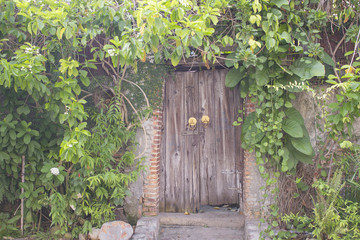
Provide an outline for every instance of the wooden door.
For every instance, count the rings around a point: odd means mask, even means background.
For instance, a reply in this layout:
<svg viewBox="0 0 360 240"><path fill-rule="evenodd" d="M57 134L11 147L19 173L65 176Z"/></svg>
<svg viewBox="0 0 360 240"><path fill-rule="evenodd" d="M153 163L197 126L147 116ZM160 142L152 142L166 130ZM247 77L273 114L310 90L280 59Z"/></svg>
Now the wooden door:
<svg viewBox="0 0 360 240"><path fill-rule="evenodd" d="M225 87L224 83L227 70L210 70L212 71L188 72L176 72L174 77L168 80L165 85L164 108L164 127L162 151L160 207L160 211L175 212L197 212L201 205L239 204L241 191L241 174L240 128L232 126L232 122L237 118L237 113L240 106L239 89L229 89ZM197 119L197 124L195 129L188 127L188 120L191 116ZM208 125L202 124L201 119L205 114L211 119Z"/></svg>

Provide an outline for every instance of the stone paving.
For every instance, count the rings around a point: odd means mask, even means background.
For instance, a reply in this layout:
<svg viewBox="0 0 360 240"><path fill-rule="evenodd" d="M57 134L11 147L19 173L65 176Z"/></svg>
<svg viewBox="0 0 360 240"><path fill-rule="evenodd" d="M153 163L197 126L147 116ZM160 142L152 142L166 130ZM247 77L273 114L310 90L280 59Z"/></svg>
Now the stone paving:
<svg viewBox="0 0 360 240"><path fill-rule="evenodd" d="M231 240L235 239L240 240L244 240L244 232L242 229L226 228L211 227L191 226L163 226L160 230L159 240L180 240L184 239L189 240Z"/></svg>
<svg viewBox="0 0 360 240"><path fill-rule="evenodd" d="M258 239L257 229L258 223L257 221L253 220L246 222L244 216L229 208L216 208L208 207L202 209L201 213L186 215L182 213L161 213L156 217L142 217L139 221L134 234L131 240L153 240L157 239L162 240L178 240L182 239L189 240L230 240L234 239L243 240L253 240Z"/></svg>

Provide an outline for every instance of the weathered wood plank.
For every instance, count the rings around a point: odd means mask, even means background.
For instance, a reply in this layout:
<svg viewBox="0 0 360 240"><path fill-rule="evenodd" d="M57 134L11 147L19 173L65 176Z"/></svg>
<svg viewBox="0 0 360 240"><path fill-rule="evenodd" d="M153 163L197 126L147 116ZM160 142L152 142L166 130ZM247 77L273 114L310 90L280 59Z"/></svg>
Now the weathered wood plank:
<svg viewBox="0 0 360 240"><path fill-rule="evenodd" d="M165 205L166 212L177 212L181 210L179 206L183 206L183 193L184 189L183 178L182 148L181 144L182 138L181 134L183 122L183 119L181 115L181 111L173 111L176 109L183 109L183 97L184 99L183 88L181 78L182 74L175 74L175 80L168 80L167 94L168 98L165 107L168 112L166 122L165 120L166 128L166 160Z"/></svg>
<svg viewBox="0 0 360 240"><path fill-rule="evenodd" d="M233 172L227 175L226 179L229 190L229 203L239 203L239 197L238 199L239 194L238 189L239 185L237 181L238 177L238 172L236 168L237 161L240 161L239 155L237 155L237 149L240 149L240 147L236 145L236 132L238 129L232 125L233 121L236 119L239 106L239 97L237 89L230 89L225 86L225 74L222 77L225 94L225 99L228 100L223 102L223 105L226 110L227 114L227 118L225 122L226 127L225 130L225 135L227 135L226 139L229 139L225 143L225 152L227 153L225 158L228 159L228 169Z"/></svg>
<svg viewBox="0 0 360 240"><path fill-rule="evenodd" d="M167 150L166 144L167 140L166 135L166 128L163 127L162 130L161 151L160 149L160 175L159 204L159 211L164 213L165 209L165 198L166 182L165 178L166 174L166 148ZM163 104L163 126L166 125L167 121L167 117L168 111L167 112L165 101L167 104L168 98L168 90L167 90L170 86L165 81L165 86L163 98L164 99Z"/></svg>
<svg viewBox="0 0 360 240"><path fill-rule="evenodd" d="M238 195L236 179L236 163L237 155L236 157L235 134L235 128L232 124L235 118L235 114L238 110L237 98L235 100L235 90L225 87L225 82L226 72L221 70L219 79L221 79L220 83L222 88L221 101L222 109L221 113L222 127L222 143L224 162L222 173L223 174L222 178L225 185L223 189L224 189L224 193L222 201L230 204L234 204L238 203Z"/></svg>
<svg viewBox="0 0 360 240"><path fill-rule="evenodd" d="M184 199L185 204L184 206L184 210L190 212L195 212L197 211L196 207L199 201L198 196L199 182L197 169L198 171L199 153L199 135L191 135L187 136L183 136L184 146L184 174L185 178L184 181L185 186ZM199 107L198 104L198 94L199 90L198 79L198 74L194 74L190 72L185 72L187 73L183 73L183 81L185 85L185 106L184 119L186 123L191 116L197 119L197 129L199 125L198 112ZM189 130L184 126L184 130Z"/></svg>
<svg viewBox="0 0 360 240"><path fill-rule="evenodd" d="M223 160L224 154L222 146L222 142L223 138L221 134L222 134L222 119L221 121L222 112L221 114L222 108L221 102L222 100L222 90L221 79L215 80L220 77L218 72L214 72L213 78L214 86L214 90L215 90L213 99L214 103L214 122L215 126L214 131L215 139L215 154L212 160L211 166L210 183L211 187L211 191L209 194L209 205L217 205L221 204L221 199L223 192L224 185L222 179L222 172L223 168L220 164L220 159Z"/></svg>
<svg viewBox="0 0 360 240"><path fill-rule="evenodd" d="M214 106L215 116L214 120L215 128L215 157L211 164L211 172L210 183L214 192L209 195L209 205L232 204L236 204L238 201L236 191L229 189L236 186L235 161L235 151L234 138L235 136L232 124L234 115L231 110L235 108L234 103L234 97L232 91L224 86L224 81L227 70L218 71L214 71L213 77L215 93L214 99Z"/></svg>
<svg viewBox="0 0 360 240"><path fill-rule="evenodd" d="M214 100L215 94L213 72L211 71L201 71L199 74L199 95L200 99L199 102L200 108L202 115L208 115L210 119L209 124L207 128L203 128L204 134L202 137L200 155L200 201L201 205L208 205L210 195L216 187L216 182L213 177L216 173L216 161L215 154L216 150L215 139L215 109Z"/></svg>

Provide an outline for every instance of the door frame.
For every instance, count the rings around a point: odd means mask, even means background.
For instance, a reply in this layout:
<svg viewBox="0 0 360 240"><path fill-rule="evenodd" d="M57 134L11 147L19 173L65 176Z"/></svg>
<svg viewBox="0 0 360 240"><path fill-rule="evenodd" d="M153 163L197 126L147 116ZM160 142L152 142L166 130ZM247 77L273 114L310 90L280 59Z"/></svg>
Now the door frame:
<svg viewBox="0 0 360 240"><path fill-rule="evenodd" d="M165 160L167 148L166 150L166 133L164 130L168 126L165 126L167 117L166 107L168 96L166 96L166 88L169 81L175 81L175 79L171 80L170 78L165 80L165 90L163 96L163 128L161 145L160 154L160 190L159 194L160 199L159 204L160 211L163 211L165 208L165 172L164 163L166 159ZM242 186L243 180L243 176L242 171L244 170L243 165L244 167L244 153L242 149L238 152L241 156L239 157L240 161L236 164L234 171L235 175L237 173L239 168L239 172L241 171L239 179L237 179L238 185L239 183L238 188ZM239 197L238 203L240 208L242 209L243 197L243 193L242 189L240 190L239 191ZM242 106L242 100L239 95L239 102ZM182 134L177 131L177 134L180 134L179 138L180 137L185 137L180 135ZM182 100L185 96L181 96ZM200 166L200 163L198 163L198 166ZM198 169L194 169L195 172ZM238 143L239 147L240 149L240 143L239 145ZM219 169L216 171L220 171Z"/></svg>

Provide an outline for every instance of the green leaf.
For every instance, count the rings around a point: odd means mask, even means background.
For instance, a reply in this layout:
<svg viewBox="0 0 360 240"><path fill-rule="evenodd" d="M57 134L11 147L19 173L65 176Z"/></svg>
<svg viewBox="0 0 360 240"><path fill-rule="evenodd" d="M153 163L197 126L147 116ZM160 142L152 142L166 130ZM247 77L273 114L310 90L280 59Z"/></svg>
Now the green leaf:
<svg viewBox="0 0 360 240"><path fill-rule="evenodd" d="M279 8L283 5L287 5L290 3L286 0L273 0L270 2L274 4Z"/></svg>
<svg viewBox="0 0 360 240"><path fill-rule="evenodd" d="M44 23L39 19L37 19L38 27L40 31L43 29L44 25Z"/></svg>
<svg viewBox="0 0 360 240"><path fill-rule="evenodd" d="M30 110L28 106L21 106L17 108L17 112L19 115L24 114L26 115L30 113Z"/></svg>
<svg viewBox="0 0 360 240"><path fill-rule="evenodd" d="M290 153L288 149L286 148L288 147L284 147L283 149L284 153L282 157L283 158L281 170L284 172L285 172L292 169L293 165L294 167L293 159L290 159ZM289 168L289 164L290 162L290 166Z"/></svg>
<svg viewBox="0 0 360 240"><path fill-rule="evenodd" d="M20 129L17 135L17 138L21 138L26 132L27 131L21 129L21 131Z"/></svg>
<svg viewBox="0 0 360 240"><path fill-rule="evenodd" d="M178 56L176 52L177 51L174 51L171 56L171 62L173 66L177 66L181 58L181 56Z"/></svg>
<svg viewBox="0 0 360 240"><path fill-rule="evenodd" d="M24 142L25 144L29 144L31 140L31 136L28 134L27 133L24 137Z"/></svg>
<svg viewBox="0 0 360 240"><path fill-rule="evenodd" d="M287 32L285 31L281 33L280 38L283 39L288 43L292 43L291 35Z"/></svg>
<svg viewBox="0 0 360 240"><path fill-rule="evenodd" d="M176 9L173 9L170 16L171 21L173 21L174 22L178 20L177 17L177 13Z"/></svg>
<svg viewBox="0 0 360 240"><path fill-rule="evenodd" d="M319 56L322 61L327 64L333 67L335 67L335 64L332 58L325 52L323 54Z"/></svg>
<svg viewBox="0 0 360 240"><path fill-rule="evenodd" d="M311 144L310 139L309 137L306 129L305 126L302 126L304 134L304 137L300 138L291 138L291 143L294 148L303 154L304 154L308 156L312 156L314 155L314 151Z"/></svg>
<svg viewBox="0 0 360 240"><path fill-rule="evenodd" d="M35 136L39 136L39 132L36 130L31 130L31 135Z"/></svg>
<svg viewBox="0 0 360 240"><path fill-rule="evenodd" d="M80 76L81 81L85 87L88 87L90 85L90 81L88 77Z"/></svg>
<svg viewBox="0 0 360 240"><path fill-rule="evenodd" d="M181 20L183 19L185 14L185 10L182 8L178 8L177 15L178 19Z"/></svg>
<svg viewBox="0 0 360 240"><path fill-rule="evenodd" d="M310 156L303 154L300 152L296 150L295 150L291 153L293 157L297 162L301 161L300 162L308 164L312 164L313 162L312 158L314 157L312 156Z"/></svg>
<svg viewBox="0 0 360 240"><path fill-rule="evenodd" d="M10 135L10 139L15 140L16 140L16 132L14 130L10 130L9 135Z"/></svg>
<svg viewBox="0 0 360 240"><path fill-rule="evenodd" d="M12 114L8 114L4 119L5 122L10 123L12 121L13 117L13 115Z"/></svg>
<svg viewBox="0 0 360 240"><path fill-rule="evenodd" d="M291 147L290 147L288 151L288 148L286 148L288 153L288 159L286 163L287 165L287 171L290 171L294 169L297 165L299 161L297 157L295 157L293 153L295 152L293 151L297 151Z"/></svg>
<svg viewBox="0 0 360 240"><path fill-rule="evenodd" d="M258 68L257 67L255 74L256 82L258 86L262 86L266 85L269 81L269 76L268 71L264 69L262 70L261 70Z"/></svg>
<svg viewBox="0 0 360 240"><path fill-rule="evenodd" d="M197 34L191 38L191 45L196 48L202 45L202 38Z"/></svg>
<svg viewBox="0 0 360 240"><path fill-rule="evenodd" d="M59 27L57 31L57 35L59 40L61 40L64 32L65 32L65 28L61 28Z"/></svg>
<svg viewBox="0 0 360 240"><path fill-rule="evenodd" d="M302 116L298 110L294 108L287 108L285 111L285 115L291 120L298 122L300 125L304 125L304 120Z"/></svg>
<svg viewBox="0 0 360 240"><path fill-rule="evenodd" d="M6 125L2 125L0 128L0 132L3 133L7 130L7 126Z"/></svg>
<svg viewBox="0 0 360 240"><path fill-rule="evenodd" d="M216 16L212 15L209 16L209 17L212 21L214 24L215 26L218 22L218 18Z"/></svg>
<svg viewBox="0 0 360 240"><path fill-rule="evenodd" d="M303 80L310 79L314 77L320 77L325 75L325 68L323 64L322 64L318 61L312 58L304 57L306 58L301 58L295 61L294 64L289 67L289 69Z"/></svg>
<svg viewBox="0 0 360 240"><path fill-rule="evenodd" d="M288 108L292 108L292 106L291 102L287 101L285 104L285 107Z"/></svg>
<svg viewBox="0 0 360 240"><path fill-rule="evenodd" d="M66 27L65 35L66 39L70 39L73 35L73 32L71 27Z"/></svg>
<svg viewBox="0 0 360 240"><path fill-rule="evenodd" d="M246 142L247 143L251 145L251 144L255 144L261 141L265 135L265 133L263 132L258 132L256 127L254 124L254 123L256 119L256 114L254 111L247 116L246 117L243 124L242 125L242 131L241 138L244 143ZM255 137L252 135L255 134Z"/></svg>
<svg viewBox="0 0 360 240"><path fill-rule="evenodd" d="M285 119L285 120L283 123L282 129L288 134L292 137L296 138L300 138L304 136L303 132L302 127L298 122L288 118L289 119Z"/></svg>
<svg viewBox="0 0 360 240"><path fill-rule="evenodd" d="M230 53L232 54L227 55L225 62L226 67L227 67L229 68L234 66L234 62L236 58L236 57L235 53Z"/></svg>
<svg viewBox="0 0 360 240"><path fill-rule="evenodd" d="M269 50L270 50L275 47L276 41L275 39L270 37L266 37L265 44L266 44L266 48Z"/></svg>
<svg viewBox="0 0 360 240"><path fill-rule="evenodd" d="M239 69L231 68L226 75L225 82L225 86L231 88L236 86L242 79L244 75L240 67Z"/></svg>
<svg viewBox="0 0 360 240"><path fill-rule="evenodd" d="M6 159L4 160L9 160L10 158L10 156L5 152L0 152L0 161Z"/></svg>

